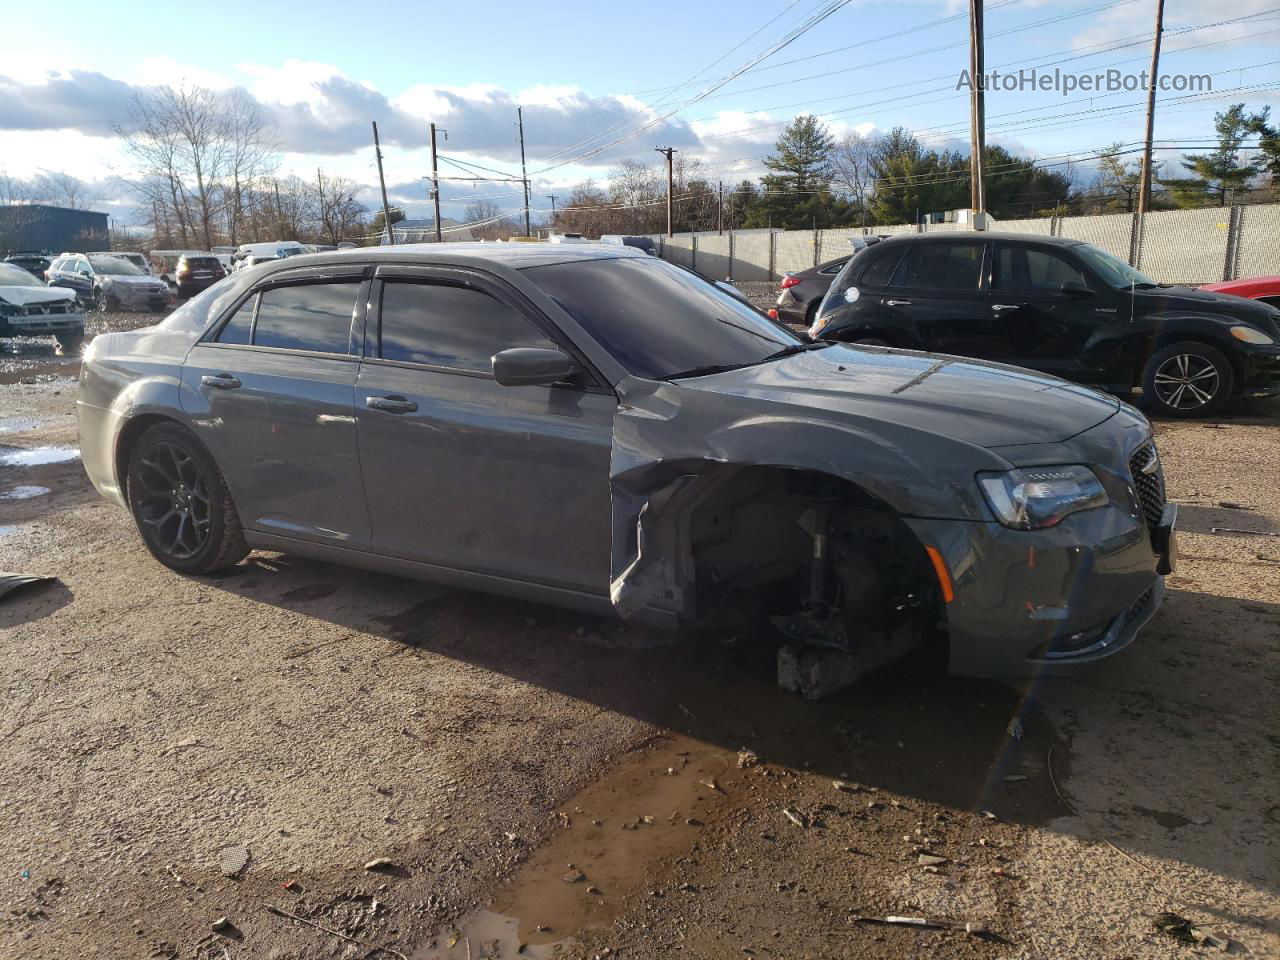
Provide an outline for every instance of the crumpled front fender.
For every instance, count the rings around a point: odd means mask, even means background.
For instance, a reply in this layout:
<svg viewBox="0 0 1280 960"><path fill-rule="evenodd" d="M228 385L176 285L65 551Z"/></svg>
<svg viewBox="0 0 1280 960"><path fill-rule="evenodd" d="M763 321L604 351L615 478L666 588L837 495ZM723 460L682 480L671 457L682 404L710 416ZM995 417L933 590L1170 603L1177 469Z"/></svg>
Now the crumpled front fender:
<svg viewBox="0 0 1280 960"><path fill-rule="evenodd" d="M693 514L745 468L762 467L811 471L847 480L901 515L977 521L989 519L972 478L978 470L1000 468L1006 461L986 450L920 430L845 417L837 419L741 397L728 397L671 383L627 379L618 386L622 401L615 417L611 460L612 540L610 598L619 615L627 618L645 608L685 626L694 620L695 567L690 533Z"/></svg>

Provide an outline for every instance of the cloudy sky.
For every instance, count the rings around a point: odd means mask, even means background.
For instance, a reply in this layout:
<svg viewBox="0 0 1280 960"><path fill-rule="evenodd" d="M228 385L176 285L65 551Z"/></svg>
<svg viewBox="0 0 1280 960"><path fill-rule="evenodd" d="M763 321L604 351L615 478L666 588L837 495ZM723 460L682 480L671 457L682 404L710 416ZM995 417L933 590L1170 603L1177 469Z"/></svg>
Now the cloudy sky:
<svg viewBox="0 0 1280 960"><path fill-rule="evenodd" d="M47 16L7 16L0 68L0 171L21 178L52 170L106 183L133 173L114 130L129 120L129 101L141 87L179 83L246 88L268 112L284 171L313 176L316 168L358 179L372 205L376 180L369 121L379 122L392 198L419 216L427 211L428 122L448 130L443 155L503 171L519 171L516 108L522 106L535 212L588 176L601 180L622 157L655 162L654 146L669 145L705 159L726 183L755 175L783 125L798 112L818 113L837 134L909 126L930 146L967 144L967 92L955 86L967 62L967 5L953 0L855 0L780 50L768 52L826 4L817 0L647 0L643 5L564 0L543 4L475 0L468 4L384 0L368 5L318 0L184 8L165 3L62 0L55 21L78 28L53 30ZM1156 133L1172 159L1181 147L1212 136L1213 112L1232 102L1280 105L1280 0L1167 0L1164 73L1210 74L1213 94L1161 94ZM986 0L987 69L1138 72L1148 65L1154 0ZM988 138L1056 163L1141 137L1144 94L1002 90L987 94ZM514 209L520 203L508 185L447 184L445 213L460 216L468 198L482 197ZM132 219L126 196L103 204L123 223ZM741 75L708 93L709 88L753 63Z"/></svg>

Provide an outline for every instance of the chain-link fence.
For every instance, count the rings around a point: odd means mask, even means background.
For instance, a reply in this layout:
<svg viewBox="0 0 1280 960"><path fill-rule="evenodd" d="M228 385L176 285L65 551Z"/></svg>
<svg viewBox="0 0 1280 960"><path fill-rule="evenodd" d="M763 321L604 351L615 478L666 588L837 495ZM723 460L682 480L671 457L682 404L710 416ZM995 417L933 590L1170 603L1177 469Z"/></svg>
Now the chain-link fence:
<svg viewBox="0 0 1280 960"><path fill-rule="evenodd" d="M1280 274L1280 204L1271 204L1152 212L1141 217L1129 213L1072 217L1050 217L995 222L995 231L1070 238L1085 241L1135 266L1157 282L1195 284L1252 276ZM803 270L848 254L850 237L925 232L961 232L954 223L779 231L758 230L654 237L664 258L718 280L725 279L741 282L779 280L784 273Z"/></svg>

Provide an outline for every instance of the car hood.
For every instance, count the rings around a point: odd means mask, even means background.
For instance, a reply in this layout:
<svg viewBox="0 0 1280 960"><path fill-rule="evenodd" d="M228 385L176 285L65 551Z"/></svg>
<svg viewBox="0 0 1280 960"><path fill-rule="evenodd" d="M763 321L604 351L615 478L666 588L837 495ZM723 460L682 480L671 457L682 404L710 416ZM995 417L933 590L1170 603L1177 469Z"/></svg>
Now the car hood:
<svg viewBox="0 0 1280 960"><path fill-rule="evenodd" d="M1136 295L1142 298L1150 311L1180 311L1215 315L1227 321L1248 323L1273 336L1280 337L1280 326L1275 319L1280 312L1266 304L1236 295L1182 286L1137 290Z"/></svg>
<svg viewBox="0 0 1280 960"><path fill-rule="evenodd" d="M1015 367L944 355L855 345L835 344L786 358L726 372L678 381L682 387L775 402L811 411L819 411L924 430L983 447L1062 442L1097 425L1114 415L1121 405L1117 399L1067 381Z"/></svg>
<svg viewBox="0 0 1280 960"><path fill-rule="evenodd" d="M34 304L66 301L75 299L75 292L64 288L11 285L0 285L0 300L14 305L23 306Z"/></svg>

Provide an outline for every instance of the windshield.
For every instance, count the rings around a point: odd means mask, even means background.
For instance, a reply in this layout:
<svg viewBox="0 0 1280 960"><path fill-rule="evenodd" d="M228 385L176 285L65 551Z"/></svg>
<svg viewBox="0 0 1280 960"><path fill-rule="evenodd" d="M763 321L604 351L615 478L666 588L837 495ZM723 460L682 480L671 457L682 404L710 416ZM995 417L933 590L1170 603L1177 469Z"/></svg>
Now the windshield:
<svg viewBox="0 0 1280 960"><path fill-rule="evenodd" d="M522 273L553 299L632 374L648 379L666 379L683 372L705 368L756 364L786 348L805 343L801 338L695 274L653 258L628 257L574 261L525 269Z"/></svg>
<svg viewBox="0 0 1280 960"><path fill-rule="evenodd" d="M1110 285L1117 288L1127 287L1131 285L1144 286L1156 286L1155 282L1140 271L1114 256L1089 244L1082 244L1075 247L1075 252Z"/></svg>
<svg viewBox="0 0 1280 960"><path fill-rule="evenodd" d="M42 287L46 285L32 274L26 270L9 263L0 263L0 286L35 286Z"/></svg>
<svg viewBox="0 0 1280 960"><path fill-rule="evenodd" d="M104 257L91 257L90 262L95 272L102 275L139 276L143 274L133 264L126 260L112 256Z"/></svg>

